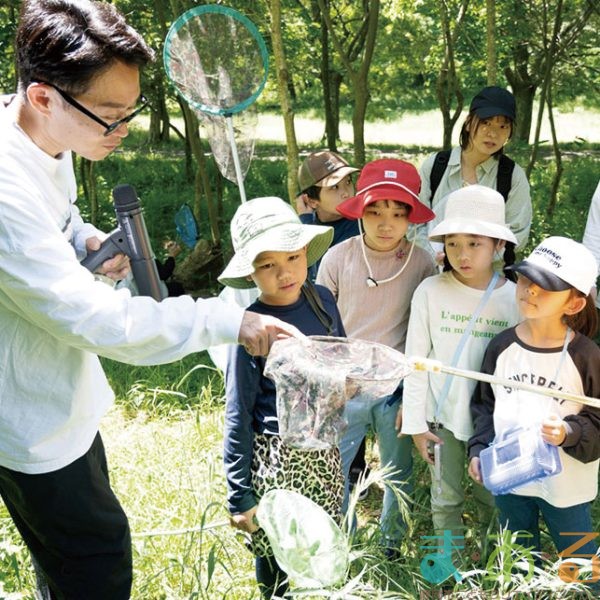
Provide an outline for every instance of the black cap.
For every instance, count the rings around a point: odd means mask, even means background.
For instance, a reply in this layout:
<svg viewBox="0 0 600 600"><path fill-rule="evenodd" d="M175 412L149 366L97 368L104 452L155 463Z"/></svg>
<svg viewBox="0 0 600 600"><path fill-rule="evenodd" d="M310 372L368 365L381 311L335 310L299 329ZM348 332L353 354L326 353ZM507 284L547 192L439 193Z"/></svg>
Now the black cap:
<svg viewBox="0 0 600 600"><path fill-rule="evenodd" d="M561 278L536 264L532 264L530 261L524 260L516 264L506 267L507 269L521 274L544 290L557 292L567 290L573 287Z"/></svg>
<svg viewBox="0 0 600 600"><path fill-rule="evenodd" d="M516 105L514 97L512 93L505 89L497 86L490 86L482 89L473 99L470 106L470 112L474 112L481 119L485 119L497 116L505 116L514 121L516 118Z"/></svg>

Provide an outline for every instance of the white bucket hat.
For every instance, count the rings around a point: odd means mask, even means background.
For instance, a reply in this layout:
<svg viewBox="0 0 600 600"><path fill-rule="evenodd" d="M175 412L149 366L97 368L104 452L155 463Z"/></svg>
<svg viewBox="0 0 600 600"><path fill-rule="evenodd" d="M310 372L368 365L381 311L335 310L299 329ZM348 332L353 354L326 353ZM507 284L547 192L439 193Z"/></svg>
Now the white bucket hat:
<svg viewBox="0 0 600 600"><path fill-rule="evenodd" d="M524 275L543 289L550 291L562 291L574 288L588 295L595 284L598 273L598 264L592 252L582 244L571 239L558 236L553 236L545 239L536 247L526 259L508 268Z"/></svg>
<svg viewBox="0 0 600 600"><path fill-rule="evenodd" d="M453 234L468 234L479 235L511 242L517 244L516 238L505 223L505 205L503 196L498 192L488 187L476 184L465 187L450 193L446 198L444 219L433 228L428 236L430 241L443 242L446 235Z"/></svg>
<svg viewBox="0 0 600 600"><path fill-rule="evenodd" d="M259 254L266 251L294 252L307 245L307 265L310 266L320 259L329 247L333 238L333 229L328 226L302 224L294 209L279 197L261 197L246 202L238 208L231 222L231 237L234 250L234 255L218 279L223 285L241 289L256 287L254 282L247 279L254 271L253 263Z"/></svg>

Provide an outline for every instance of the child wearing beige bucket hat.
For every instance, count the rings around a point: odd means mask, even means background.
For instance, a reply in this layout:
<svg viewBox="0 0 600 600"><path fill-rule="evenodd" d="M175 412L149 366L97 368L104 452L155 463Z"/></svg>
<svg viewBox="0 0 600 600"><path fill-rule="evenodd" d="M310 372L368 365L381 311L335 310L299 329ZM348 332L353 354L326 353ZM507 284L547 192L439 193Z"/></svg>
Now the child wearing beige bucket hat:
<svg viewBox="0 0 600 600"><path fill-rule="evenodd" d="M263 597L283 596L287 587L285 573L278 567L265 534L256 524L255 515L259 499L268 491L276 487L300 492L321 506L335 519L340 521L344 485L338 448L300 450L283 443L279 437L275 388L273 381L264 375L265 358L250 356L242 346L231 346L227 362L226 381L226 412L224 438L224 461L228 492L228 504L233 525L251 535L250 549L255 556L256 578ZM239 207L230 223L234 254L219 278L220 283L239 289L258 287L260 296L247 310L276 317L293 325L305 335L328 335L345 337L345 333L334 298L330 291L307 280L307 267L319 260L328 248L332 238L331 227L302 224L292 207L279 198L266 197L250 200Z"/></svg>
<svg viewBox="0 0 600 600"><path fill-rule="evenodd" d="M473 185L450 193L443 218L431 232L430 239L444 244L448 270L424 281L416 290L412 300L406 347L407 355L425 356L462 369L478 369L489 340L519 319L515 298L515 284L494 271L493 262L506 242L515 242L515 237L505 222L505 204L502 195L488 187ZM448 530L459 536L464 534L462 515L465 497L466 461L466 443L474 430L468 406L476 382L463 378L441 377L435 374L415 373L405 380L404 401L401 432L411 435L419 453L431 466L432 477L431 494L432 520L436 534ZM472 486L483 536L492 518L494 503L491 494L482 486ZM441 444L436 466L431 446Z"/></svg>

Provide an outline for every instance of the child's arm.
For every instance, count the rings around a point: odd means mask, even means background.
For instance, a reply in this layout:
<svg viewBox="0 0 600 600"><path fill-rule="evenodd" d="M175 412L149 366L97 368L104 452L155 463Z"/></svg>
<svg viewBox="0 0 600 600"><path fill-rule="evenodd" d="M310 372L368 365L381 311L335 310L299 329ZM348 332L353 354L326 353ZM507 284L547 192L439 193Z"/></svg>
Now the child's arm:
<svg viewBox="0 0 600 600"><path fill-rule="evenodd" d="M253 533L259 529L259 525L257 519L256 520L257 505L252 507L252 508L245 512L240 514L233 514L230 519L231 526L246 532L249 533Z"/></svg>
<svg viewBox="0 0 600 600"><path fill-rule="evenodd" d="M481 484L482 480L480 468L480 460L478 456L469 459L468 470L468 475L476 482Z"/></svg>
<svg viewBox="0 0 600 600"><path fill-rule="evenodd" d="M338 252L332 253L336 248L330 249L325 254L321 260L316 279L316 283L329 289L337 301L338 298L338 282L336 261L335 257Z"/></svg>
<svg viewBox="0 0 600 600"><path fill-rule="evenodd" d="M413 434L412 437L414 444L422 458L429 464L435 464L434 457L431 452L432 444L443 444L442 440L429 430L420 434Z"/></svg>
<svg viewBox="0 0 600 600"><path fill-rule="evenodd" d="M583 463L588 463L600 459L600 409L583 405L578 413L564 416L562 421L558 420L547 422L545 439L550 443L561 446L565 453ZM588 338L578 335L570 346L573 359L581 378L582 386L582 392L589 397L600 398L600 348ZM557 428L559 431L557 438L554 432Z"/></svg>
<svg viewBox="0 0 600 600"><path fill-rule="evenodd" d="M402 411L401 419L397 419L396 423L397 429L401 422L401 433L410 435L423 434L429 431L426 412L427 397L429 390L429 373L413 371L404 381L404 387ZM411 308L408 326L405 350L406 356L430 357L432 347L428 297L426 289L431 285L427 282L419 285L415 291L411 303ZM421 454L425 459L427 451L426 441L418 447Z"/></svg>
<svg viewBox="0 0 600 600"><path fill-rule="evenodd" d="M556 415L551 415L542 422L541 428L542 438L549 444L559 446L564 442L567 432L566 423Z"/></svg>
<svg viewBox="0 0 600 600"><path fill-rule="evenodd" d="M568 415L562 420L554 416L542 422L542 436L548 443L559 446L568 454L577 460L584 463L591 462L600 458L600 410L585 406L578 414Z"/></svg>
<svg viewBox="0 0 600 600"><path fill-rule="evenodd" d="M495 405L495 399L492 387L489 383L478 382L471 397L471 415L473 420L474 432L468 442L468 451L469 463L468 472L472 479L481 484L481 478L479 466L479 453L493 441L495 434L493 416ZM493 374L495 370L496 353L491 351L493 347L493 342L486 351L481 369L481 373Z"/></svg>
<svg viewBox="0 0 600 600"><path fill-rule="evenodd" d="M257 396L260 390L260 379L262 374L256 359L248 355L242 346L232 346L228 355L226 379L226 402L224 436L224 463L228 492L227 496L230 513L236 517L243 517L257 507L251 482L251 470L254 435L254 415ZM249 527L253 521L250 515ZM242 518L240 524L248 519ZM232 518L232 524L236 526Z"/></svg>

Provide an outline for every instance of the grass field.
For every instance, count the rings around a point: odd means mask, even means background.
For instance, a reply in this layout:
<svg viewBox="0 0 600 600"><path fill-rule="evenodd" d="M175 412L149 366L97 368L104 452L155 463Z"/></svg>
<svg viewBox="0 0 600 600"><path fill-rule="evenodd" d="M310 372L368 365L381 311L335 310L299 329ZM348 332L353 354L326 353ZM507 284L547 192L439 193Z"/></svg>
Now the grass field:
<svg viewBox="0 0 600 600"><path fill-rule="evenodd" d="M393 144L402 146L435 147L442 144L442 117L439 110L431 110L417 113L405 112L392 121L377 121L365 123L365 144ZM579 108L569 111L555 111L555 120L558 140L562 143L574 142L579 138L591 143L600 143L600 113ZM318 144L323 137L324 125L321 119L300 116L295 118L296 132L300 146ZM285 142L283 122L281 115L267 114L258 116L257 139L281 142ZM351 144L353 140L352 123L342 122L340 126L340 136L343 145ZM547 119L543 118L541 140L550 140L550 129ZM455 131L455 143L457 140L460 127L456 126ZM459 125L464 119L465 113L458 121ZM530 138L533 139L534 127ZM534 124L537 117L534 113Z"/></svg>

